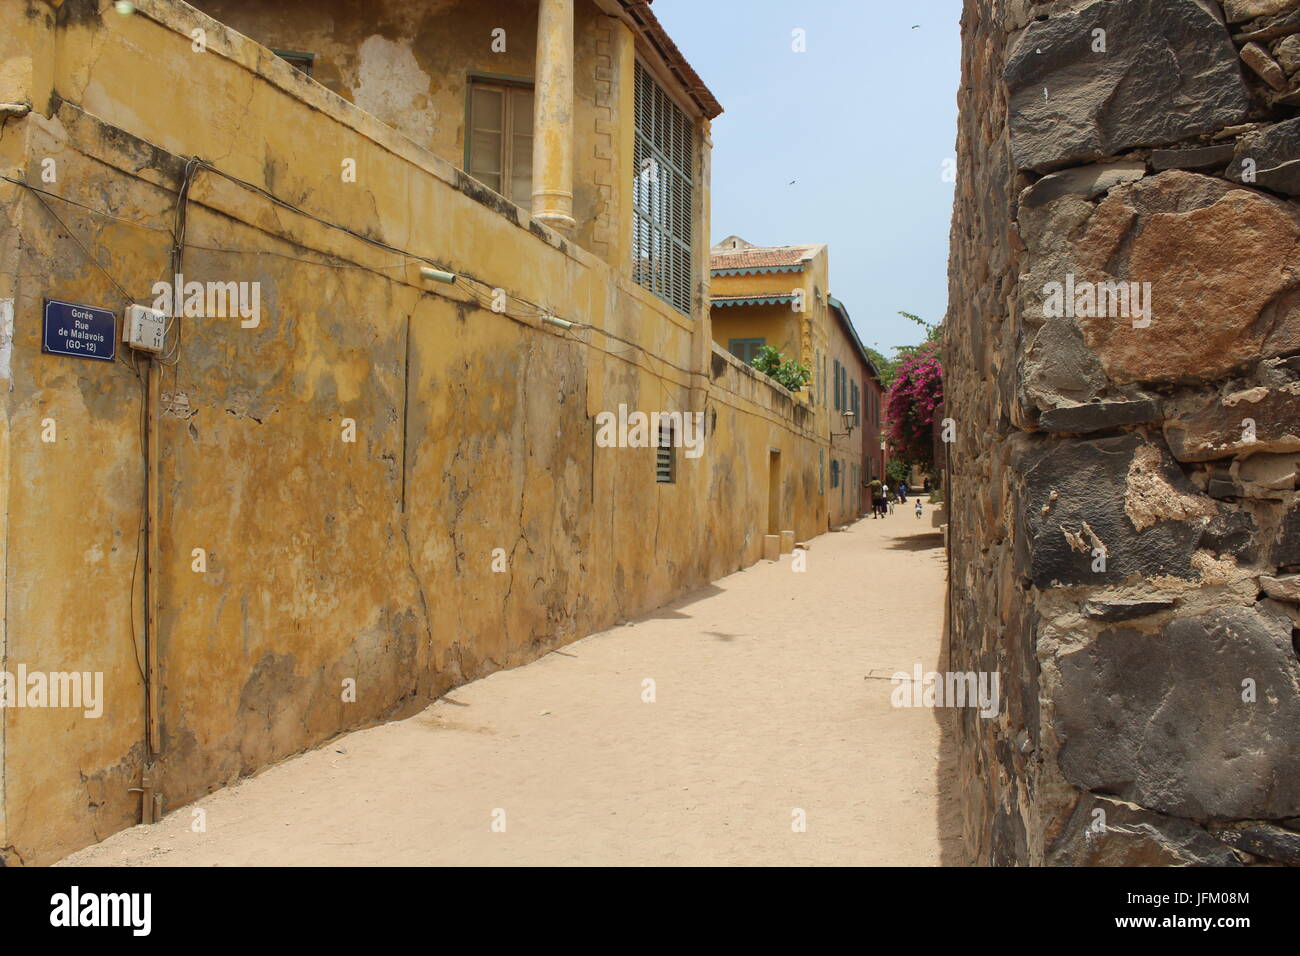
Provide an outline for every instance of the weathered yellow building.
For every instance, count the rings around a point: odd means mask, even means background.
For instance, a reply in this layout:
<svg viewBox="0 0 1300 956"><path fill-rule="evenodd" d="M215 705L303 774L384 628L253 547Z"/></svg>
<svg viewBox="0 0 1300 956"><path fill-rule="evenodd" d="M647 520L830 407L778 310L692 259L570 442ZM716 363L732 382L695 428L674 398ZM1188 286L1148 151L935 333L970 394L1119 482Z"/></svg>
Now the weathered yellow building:
<svg viewBox="0 0 1300 956"><path fill-rule="evenodd" d="M216 18L178 0L16 0L0 7L0 671L102 675L102 714L36 701L0 709L0 854L9 862L45 863L354 727L411 713L448 689L661 604L758 559L772 524L805 540L827 527L817 454L824 448L812 408L714 346L709 307L709 122L720 109L648 11L633 0L500 0L500 2L204 4ZM601 441L597 421L622 410L680 412L703 422L698 458L668 431L666 447ZM92 326L97 361L56 326L61 314L108 316L108 340L125 333L127 306L173 304L153 354L147 317L111 354Z"/></svg>
<svg viewBox="0 0 1300 956"><path fill-rule="evenodd" d="M829 293L829 254L825 244L758 247L733 234L713 247L710 261L712 329L714 342L748 365L763 346L775 347L785 359L797 361L812 372L811 381L796 397L813 412L815 430L822 445L818 452L819 487L824 498L825 520L832 526L844 525L870 510L870 496L864 485L885 474L882 443L883 393L879 372L862 345L845 305Z"/></svg>

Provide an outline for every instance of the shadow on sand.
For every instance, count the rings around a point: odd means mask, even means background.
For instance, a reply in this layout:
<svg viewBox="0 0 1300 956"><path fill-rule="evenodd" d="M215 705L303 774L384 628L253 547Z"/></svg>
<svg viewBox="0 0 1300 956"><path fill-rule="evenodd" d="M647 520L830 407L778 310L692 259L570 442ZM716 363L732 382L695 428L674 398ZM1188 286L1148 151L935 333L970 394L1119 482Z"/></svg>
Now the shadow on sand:
<svg viewBox="0 0 1300 956"><path fill-rule="evenodd" d="M888 545L888 550L919 551L943 548L943 536L941 532L931 532L933 533L916 534L895 538L892 544Z"/></svg>

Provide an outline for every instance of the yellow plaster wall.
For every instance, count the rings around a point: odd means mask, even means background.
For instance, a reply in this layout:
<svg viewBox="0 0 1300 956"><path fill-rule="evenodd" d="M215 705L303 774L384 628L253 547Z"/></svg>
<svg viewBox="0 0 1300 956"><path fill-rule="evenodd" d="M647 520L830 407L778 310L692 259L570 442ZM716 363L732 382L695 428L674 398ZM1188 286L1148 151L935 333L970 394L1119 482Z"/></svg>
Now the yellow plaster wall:
<svg viewBox="0 0 1300 956"><path fill-rule="evenodd" d="M57 68L42 82L25 73L38 111L0 129L0 154L35 183L47 157L60 172L49 190L116 218L53 200L66 232L28 190L0 181L0 213L23 240L0 242L0 276L14 301L15 335L0 449L7 530L5 665L104 672L105 717L51 708L3 711L3 854L13 862L46 863L139 820L144 762L142 524L146 393L127 354L112 365L40 353L40 306L45 296L121 310L124 296L149 303L154 282L171 274L171 236L186 157L201 156L257 190L201 170L190 185L183 270L186 280L260 282L262 321L253 329L227 318L181 318L177 358L161 371L157 609L162 748L156 771L169 809L348 729L413 712L443 691L649 609L760 558L767 517L767 454L783 451L782 520L803 539L824 531L814 415L785 392L710 350L706 312L683 317L597 257L533 224L430 152L216 22L174 0L141 0L128 18L90 0L66 0L57 18L32 19ZM710 428L703 458L679 458L677 484L655 484L652 449L595 447L593 414L622 404L647 411L701 409ZM421 281L416 262L358 239L380 240L511 293L511 318L486 309L463 289ZM584 325L567 333L541 324L526 301ZM17 35L14 8L0 10L0 37ZM341 158L357 159L358 182L341 182ZM39 440L44 419L58 421L58 441ZM341 229L275 204L262 189ZM192 549L206 550L207 572L192 570ZM356 703L341 699L344 679L356 681ZM190 34L202 28L208 49L194 53ZM496 548L507 554L507 572L491 570ZM355 422L356 443L342 441L344 419Z"/></svg>
<svg viewBox="0 0 1300 956"><path fill-rule="evenodd" d="M277 0L197 0L196 8L269 48L316 53L314 79L459 168L464 168L467 84L470 73L501 75L530 81L534 78L537 35L537 0L429 0L415 4L404 0ZM622 76L631 77L631 32L588 0L577 0L575 7L574 54L574 194L575 242L614 263L631 257L613 238L620 232L621 163L631 164L630 152L622 153L614 134L622 125Z"/></svg>

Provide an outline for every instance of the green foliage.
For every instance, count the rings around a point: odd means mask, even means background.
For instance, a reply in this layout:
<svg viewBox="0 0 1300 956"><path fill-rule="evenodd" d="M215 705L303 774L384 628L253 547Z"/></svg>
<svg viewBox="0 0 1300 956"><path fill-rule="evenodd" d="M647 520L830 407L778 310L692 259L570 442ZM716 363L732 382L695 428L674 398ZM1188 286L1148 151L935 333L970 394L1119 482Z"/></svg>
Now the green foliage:
<svg viewBox="0 0 1300 956"><path fill-rule="evenodd" d="M752 362L753 368L773 378L780 384L792 392L799 392L811 379L811 371L796 361L787 361L775 347L766 345L761 347Z"/></svg>
<svg viewBox="0 0 1300 956"><path fill-rule="evenodd" d="M934 464L934 423L936 414L943 404L942 369L936 353L939 349L933 342L919 347L915 355L903 361L897 378L886 398L886 410L891 447L904 460L928 469Z"/></svg>
<svg viewBox="0 0 1300 956"><path fill-rule="evenodd" d="M891 459L886 464L886 473L891 487L896 487L901 483L907 480L910 474L911 468L909 463L900 459Z"/></svg>
<svg viewBox="0 0 1300 956"><path fill-rule="evenodd" d="M872 348L864 346L865 350L880 374L882 386L886 392L892 384L897 373L898 364L896 360L887 358L880 352Z"/></svg>
<svg viewBox="0 0 1300 956"><path fill-rule="evenodd" d="M899 314L925 329L926 337L922 344L914 346L896 346L893 350L894 354L891 358L872 348L863 346L880 373L883 388L887 392L897 379L898 372L903 363L913 358L920 352L936 350L942 344L942 325L929 323L915 314L900 311Z"/></svg>

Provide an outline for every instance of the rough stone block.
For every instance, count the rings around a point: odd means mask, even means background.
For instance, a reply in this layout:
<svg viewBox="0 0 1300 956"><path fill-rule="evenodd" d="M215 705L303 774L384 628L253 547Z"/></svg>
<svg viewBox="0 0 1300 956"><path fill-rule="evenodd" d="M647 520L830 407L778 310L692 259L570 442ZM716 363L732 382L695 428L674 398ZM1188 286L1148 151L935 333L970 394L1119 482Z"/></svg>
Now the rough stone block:
<svg viewBox="0 0 1300 956"><path fill-rule="evenodd" d="M795 532L791 530L780 532L780 554L787 554L793 551L795 544Z"/></svg>
<svg viewBox="0 0 1300 956"><path fill-rule="evenodd" d="M1105 631L1086 647L1059 658L1060 684L1054 699L1058 731L1063 741L1058 761L1068 781L1082 789L1106 792L1157 812L1201 820L1273 819L1300 813L1300 667L1291 641L1291 621L1250 608L1228 607L1170 621L1157 636L1121 629ZM1253 681L1254 700L1243 700L1243 680Z"/></svg>
<svg viewBox="0 0 1300 956"><path fill-rule="evenodd" d="M1097 351L1109 378L1117 384L1143 383L1184 384L1220 379L1257 363L1261 358L1300 350L1300 295L1293 272L1294 250L1300 249L1300 213L1293 204L1210 177L1173 169L1113 190L1100 203L1071 249L1077 281L1149 283L1152 324L1141 328L1102 309L1075 309L1086 344Z"/></svg>
<svg viewBox="0 0 1300 956"><path fill-rule="evenodd" d="M1218 394L1199 407L1178 413L1165 422L1164 433L1172 454L1181 461L1208 461L1243 453L1269 452L1273 453L1300 452L1300 382L1274 388L1260 386ZM1300 332L1300 312L1292 319ZM1300 296L1295 303L1300 307Z"/></svg>
<svg viewBox="0 0 1300 956"><path fill-rule="evenodd" d="M1265 575L1260 577L1260 587L1265 594L1274 599L1294 603L1300 603L1300 575L1286 575L1279 577Z"/></svg>
<svg viewBox="0 0 1300 956"><path fill-rule="evenodd" d="M1300 195L1300 116L1273 125L1253 134L1243 137L1238 143L1228 173L1229 178L1237 182L1246 182L1245 174L1249 168L1255 179L1247 183L1293 196Z"/></svg>
<svg viewBox="0 0 1300 956"><path fill-rule="evenodd" d="M1151 157L1152 168L1158 172L1170 169L1222 172L1234 158L1235 144L1226 144L1195 148L1173 149L1158 149L1153 151Z"/></svg>
<svg viewBox="0 0 1300 956"><path fill-rule="evenodd" d="M1258 529L1252 514L1242 511L1226 511L1210 519L1203 529L1197 547L1211 552L1220 558L1233 557L1240 563L1247 563L1254 560L1257 550L1255 537Z"/></svg>
<svg viewBox="0 0 1300 956"><path fill-rule="evenodd" d="M1232 847L1275 862L1296 866L1300 864L1300 834L1265 822L1216 829L1213 834L1221 841Z"/></svg>
<svg viewBox="0 0 1300 956"><path fill-rule="evenodd" d="M1081 605L1085 616L1092 619L1109 622L1123 621L1145 616L1172 609L1175 605L1174 600L1120 601L1090 600Z"/></svg>
<svg viewBox="0 0 1300 956"><path fill-rule="evenodd" d="M1154 520L1139 531L1126 508L1130 472L1142 440L1134 434L1090 441L1049 441L1029 453L1021 464L1026 481L1020 524L1027 553L1026 572L1036 586L1069 585L1099 585L1120 581L1130 575L1196 577L1189 565L1202 529L1200 520ZM1161 462L1156 478L1175 497L1194 499L1194 490L1171 462ZM1095 570L1098 548L1105 553L1105 569Z"/></svg>
<svg viewBox="0 0 1300 956"><path fill-rule="evenodd" d="M1300 502L1289 509L1282 522L1274 555L1273 563L1279 566L1295 566L1300 565Z"/></svg>
<svg viewBox="0 0 1300 956"><path fill-rule="evenodd" d="M1116 186L1141 179L1146 173L1146 164L1141 162L1117 162L1115 163L1097 164L1065 170L1045 176L1024 191L1021 196L1020 202L1023 207L1036 208L1069 194L1090 200ZM1233 147L1228 145L1224 166L1232 159Z"/></svg>
<svg viewBox="0 0 1300 956"><path fill-rule="evenodd" d="M1275 56L1279 64L1287 74L1292 75L1300 72L1300 35L1292 35L1282 40L1274 50Z"/></svg>
<svg viewBox="0 0 1300 956"><path fill-rule="evenodd" d="M1221 0L1226 18L1231 23L1237 23L1263 16L1269 16L1300 7L1300 0Z"/></svg>
<svg viewBox="0 0 1300 956"><path fill-rule="evenodd" d="M1135 867L1152 866L1241 866L1234 853L1200 827L1186 821L1158 814L1108 797L1086 793L1081 795L1072 813L1047 852L1049 862L1054 865Z"/></svg>
<svg viewBox="0 0 1300 956"><path fill-rule="evenodd" d="M1019 38L1003 72L1008 91L1008 123L1017 168L1043 170L1113 155L1129 148L1173 143L1244 121L1249 107L1249 97L1227 28L1208 4L1176 0L1101 0L1030 25ZM1104 30L1106 52L1097 49L1097 30Z"/></svg>
<svg viewBox="0 0 1300 956"><path fill-rule="evenodd" d="M1282 91L1287 90L1287 82L1285 73L1278 64L1260 44L1252 42L1245 45L1240 52L1240 56L1244 63L1257 75L1275 90Z"/></svg>
<svg viewBox="0 0 1300 956"><path fill-rule="evenodd" d="M768 534L764 536L764 544L763 555L764 559L771 561L778 561L781 553L781 542L780 535Z"/></svg>
<svg viewBox="0 0 1300 956"><path fill-rule="evenodd" d="M1133 401L1096 401L1074 406L1055 408L1043 412L1039 421L1040 427L1047 431L1073 433L1087 433L1129 425L1158 421L1160 416L1160 406L1155 400L1144 399Z"/></svg>
<svg viewBox="0 0 1300 956"><path fill-rule="evenodd" d="M1297 486L1297 474L1300 470L1300 453L1290 454L1258 454L1233 464L1237 476L1247 496L1255 498L1270 498L1283 501Z"/></svg>

